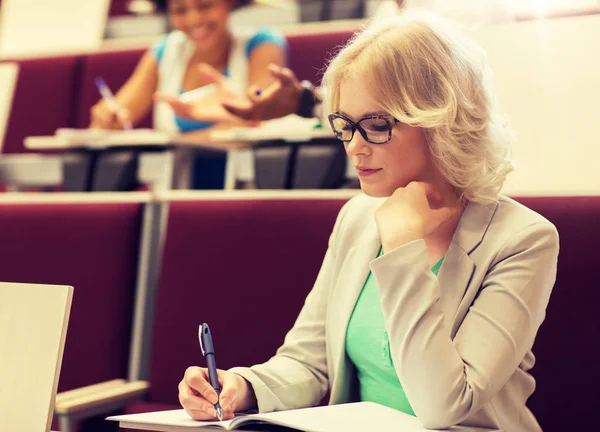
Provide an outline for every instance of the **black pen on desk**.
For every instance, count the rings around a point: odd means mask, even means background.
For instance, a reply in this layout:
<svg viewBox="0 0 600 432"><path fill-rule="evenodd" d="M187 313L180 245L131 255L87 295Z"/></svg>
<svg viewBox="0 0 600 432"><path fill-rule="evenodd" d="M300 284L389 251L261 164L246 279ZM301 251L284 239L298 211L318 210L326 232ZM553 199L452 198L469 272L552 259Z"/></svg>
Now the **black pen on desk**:
<svg viewBox="0 0 600 432"><path fill-rule="evenodd" d="M210 330L208 324L204 323L199 328L199 339L201 348L203 355L206 359L209 377L209 382L216 392L219 399L221 388L218 378L215 355L214 347ZM223 421L223 413L218 399L214 406L219 420Z"/></svg>

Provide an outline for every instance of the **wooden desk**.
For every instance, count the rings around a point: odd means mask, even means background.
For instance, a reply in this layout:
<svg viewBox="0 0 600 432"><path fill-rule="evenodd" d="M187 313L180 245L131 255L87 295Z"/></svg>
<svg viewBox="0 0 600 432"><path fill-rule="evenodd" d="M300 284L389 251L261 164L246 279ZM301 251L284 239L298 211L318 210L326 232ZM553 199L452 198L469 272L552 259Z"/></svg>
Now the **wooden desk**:
<svg viewBox="0 0 600 432"><path fill-rule="evenodd" d="M245 152L250 152L258 144L265 141L281 140L291 144L334 139L333 134L329 127L323 127L309 130L295 131L287 129L261 128L245 128L241 130L213 131L201 131L188 135L174 137L158 133L149 137L143 142L135 142L129 141L117 142L112 139L96 139L92 142L74 141L58 136L33 136L25 139L25 148L32 150L53 150L65 152L75 152L83 155L88 161L88 168L84 191L92 191L94 182L98 175L97 171L99 158L110 152L126 150L134 150L139 153L158 152L165 152L175 149L203 149L226 152L227 158L225 173L225 189L234 189L240 165L239 161Z"/></svg>
<svg viewBox="0 0 600 432"><path fill-rule="evenodd" d="M51 150L63 152L63 163L75 157L85 164L83 183L80 190L88 192L93 190L100 173L99 168L101 159L122 151L133 151L147 159L153 159L152 155L163 154L167 167L162 169L164 180L157 180L164 187L169 187L173 172L174 157L172 150L190 148L227 152L248 148L245 143L229 142L215 143L209 140L195 140L181 139L173 140L166 136L162 138L153 139L143 142L121 142L96 140L92 142L73 142L61 137L51 136L44 137L28 137L25 141L25 148L32 150ZM138 168L133 164L131 168L127 167L127 173L126 178L136 178L137 173L130 170ZM155 160L142 165L160 167ZM122 184L116 188L126 187Z"/></svg>

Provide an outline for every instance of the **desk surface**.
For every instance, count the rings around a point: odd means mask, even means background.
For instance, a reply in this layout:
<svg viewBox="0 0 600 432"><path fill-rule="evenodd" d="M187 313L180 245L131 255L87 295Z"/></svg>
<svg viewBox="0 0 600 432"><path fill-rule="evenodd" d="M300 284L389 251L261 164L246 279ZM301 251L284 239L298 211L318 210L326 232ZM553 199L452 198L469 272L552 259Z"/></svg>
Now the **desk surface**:
<svg viewBox="0 0 600 432"><path fill-rule="evenodd" d="M251 144L243 142L239 142L221 141L217 142L210 140L208 136L204 137L195 135L194 137L185 137L158 139L150 140L142 142L125 142L105 141L99 140L87 143L81 142L71 142L67 139L55 136L34 136L25 138L25 147L30 150L56 150L60 151L81 149L94 150L105 150L123 148L179 147L186 148L204 148L227 151L228 150L236 150L249 148Z"/></svg>
<svg viewBox="0 0 600 432"><path fill-rule="evenodd" d="M235 130L219 131L199 131L189 135L182 135L175 137L159 133L147 135L141 139L124 137L114 136L107 135L105 139L101 137L86 142L82 141L76 141L59 136L32 136L25 139L25 147L30 150L72 150L76 149L103 150L121 148L144 147L142 148L158 147L204 148L224 151L248 149L258 142L273 140L282 140L292 142L301 142L319 139L334 138L332 132L329 128L322 128L314 129L308 132L303 131L299 133L291 132L267 130L263 132L259 129L244 128L241 132Z"/></svg>

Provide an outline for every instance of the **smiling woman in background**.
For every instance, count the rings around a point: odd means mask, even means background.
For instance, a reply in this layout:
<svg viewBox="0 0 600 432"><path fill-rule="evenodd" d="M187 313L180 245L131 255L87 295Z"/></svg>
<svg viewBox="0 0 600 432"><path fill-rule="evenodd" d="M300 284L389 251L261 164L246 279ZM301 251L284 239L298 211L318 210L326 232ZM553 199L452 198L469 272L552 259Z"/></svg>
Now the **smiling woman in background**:
<svg viewBox="0 0 600 432"><path fill-rule="evenodd" d="M173 31L144 54L132 75L116 94L116 99L123 108L124 115L117 116L103 100L92 107L90 128L123 129L126 120L130 120L134 125L146 115L154 104L154 128L165 132L190 134L213 127L228 127L227 121L219 124L189 120L178 117L167 104L154 102L153 95L157 92L174 96L211 83L196 70L203 65L208 65L225 75L232 90L241 95L245 95L249 86L261 88L269 85L273 79L266 66L270 64L285 65L287 44L282 35L271 29L261 29L251 35L239 35L228 28L228 18L233 10L248 5L252 1L238 0L167 0L162 2L166 8L170 25ZM194 179L193 186L200 188L222 188L224 168L224 155L215 159L197 158L194 162L194 173L210 175ZM214 102L215 110L223 110L215 97ZM237 121L232 117L229 126ZM212 104L210 96L205 102Z"/></svg>

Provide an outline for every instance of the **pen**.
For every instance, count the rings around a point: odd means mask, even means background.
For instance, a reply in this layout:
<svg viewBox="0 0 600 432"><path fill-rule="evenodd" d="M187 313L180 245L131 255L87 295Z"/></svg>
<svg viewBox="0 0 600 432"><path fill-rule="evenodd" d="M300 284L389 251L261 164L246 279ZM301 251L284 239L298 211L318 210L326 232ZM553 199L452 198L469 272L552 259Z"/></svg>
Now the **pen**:
<svg viewBox="0 0 600 432"><path fill-rule="evenodd" d="M220 396L221 387L219 383L218 378L215 355L211 333L208 324L204 323L199 328L199 339L202 352L206 360L208 369L210 383L216 392L218 397ZM218 399L214 406L219 420L223 421L223 413Z"/></svg>
<svg viewBox="0 0 600 432"><path fill-rule="evenodd" d="M122 107L119 104L114 96L114 95L102 77L96 77L95 83L101 96L106 102L109 108L116 114L122 113L123 111ZM130 120L124 119L124 125L126 129L132 129L132 125Z"/></svg>

